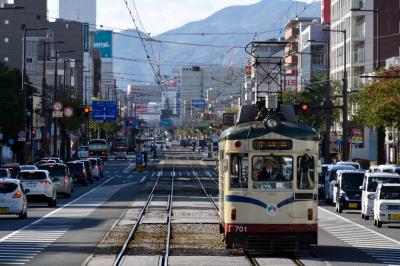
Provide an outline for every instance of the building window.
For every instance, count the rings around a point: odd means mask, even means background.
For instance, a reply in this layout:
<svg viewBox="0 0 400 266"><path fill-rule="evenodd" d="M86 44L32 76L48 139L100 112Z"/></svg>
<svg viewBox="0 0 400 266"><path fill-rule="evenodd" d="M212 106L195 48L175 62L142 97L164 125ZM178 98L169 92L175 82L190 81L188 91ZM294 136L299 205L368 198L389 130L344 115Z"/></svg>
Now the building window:
<svg viewBox="0 0 400 266"><path fill-rule="evenodd" d="M8 57L4 57L4 62L8 62L9 60L9 58Z"/></svg>
<svg viewBox="0 0 400 266"><path fill-rule="evenodd" d="M9 38L7 37L5 37L4 40L5 43L8 43L9 42Z"/></svg>
<svg viewBox="0 0 400 266"><path fill-rule="evenodd" d="M9 24L9 20L6 19L4 22L5 25L8 25Z"/></svg>
<svg viewBox="0 0 400 266"><path fill-rule="evenodd" d="M33 61L33 59L31 58L26 58L26 62L28 63L32 63Z"/></svg>

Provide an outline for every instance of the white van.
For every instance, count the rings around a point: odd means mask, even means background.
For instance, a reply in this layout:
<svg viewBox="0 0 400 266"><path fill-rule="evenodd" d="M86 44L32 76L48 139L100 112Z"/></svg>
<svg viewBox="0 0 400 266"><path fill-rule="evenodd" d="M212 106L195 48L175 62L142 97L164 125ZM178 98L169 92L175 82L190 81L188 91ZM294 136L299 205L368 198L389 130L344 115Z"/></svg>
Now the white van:
<svg viewBox="0 0 400 266"><path fill-rule="evenodd" d="M378 170L379 172L388 173L395 173L400 174L400 166L392 165L380 165L378 166Z"/></svg>
<svg viewBox="0 0 400 266"><path fill-rule="evenodd" d="M400 184L382 184L382 183L378 185L374 202L374 225L381 229L383 223L400 223Z"/></svg>
<svg viewBox="0 0 400 266"><path fill-rule="evenodd" d="M374 212L374 199L376 192L377 187L379 183L400 183L400 175L389 173L366 173L365 178L364 176L363 185L359 188L362 190L361 209L361 217L367 221L371 215L372 216Z"/></svg>

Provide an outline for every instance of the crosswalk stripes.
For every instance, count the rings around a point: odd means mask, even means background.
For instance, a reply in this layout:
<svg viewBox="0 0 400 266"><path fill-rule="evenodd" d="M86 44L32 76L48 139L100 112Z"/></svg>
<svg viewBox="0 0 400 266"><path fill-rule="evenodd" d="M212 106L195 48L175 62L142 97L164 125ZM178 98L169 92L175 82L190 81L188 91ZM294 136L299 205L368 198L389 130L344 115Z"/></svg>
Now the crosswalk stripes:
<svg viewBox="0 0 400 266"><path fill-rule="evenodd" d="M0 265L23 265L27 263L32 259L43 251L47 247L60 238L68 229L65 224L62 227L63 230L60 230L60 228L54 229L54 227L47 225L46 227L36 226L35 225L31 228L27 228L26 230L21 230L0 239Z"/></svg>
<svg viewBox="0 0 400 266"><path fill-rule="evenodd" d="M356 248L385 264L394 265L400 265L400 242L381 234L333 213L322 208L319 208L319 227L335 237Z"/></svg>

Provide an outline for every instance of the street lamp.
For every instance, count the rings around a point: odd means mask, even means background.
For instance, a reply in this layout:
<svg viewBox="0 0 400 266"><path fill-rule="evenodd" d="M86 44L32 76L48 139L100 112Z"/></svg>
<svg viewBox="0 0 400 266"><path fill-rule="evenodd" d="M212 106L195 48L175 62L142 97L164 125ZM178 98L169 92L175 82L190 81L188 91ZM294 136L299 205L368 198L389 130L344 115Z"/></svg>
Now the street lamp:
<svg viewBox="0 0 400 266"><path fill-rule="evenodd" d="M47 94L46 73L46 46L52 44L61 44L65 43L63 41L51 42L46 42L44 39L43 44L43 65L42 86L42 118L43 116L45 122L44 123L45 125L42 130L42 143L44 155L47 156L48 150L47 128L48 127L47 106Z"/></svg>
<svg viewBox="0 0 400 266"><path fill-rule="evenodd" d="M61 54L71 53L76 52L73 50L69 50L65 51L56 51L55 54L55 71L54 78L55 76L54 83L54 97L53 102L57 101L58 96L57 92L58 82L58 55ZM56 117L54 117L54 134L53 139L54 137L53 150L53 155L56 156L57 156L58 152L57 151L57 143L58 139L57 130L57 121L58 121Z"/></svg>
<svg viewBox="0 0 400 266"><path fill-rule="evenodd" d="M346 29L342 30L322 29L322 31L335 32L337 32L343 34L343 51L344 49L343 58L343 65L344 69L343 69L342 92L343 100L342 113L342 117L343 123L342 128L343 134L342 151L343 157L342 155L342 160L345 161L349 160L349 156L348 137L348 95L347 86L348 88L347 81L347 68L346 70L347 60L346 45L347 33Z"/></svg>
<svg viewBox="0 0 400 266"><path fill-rule="evenodd" d="M376 34L377 34L376 43L376 48L377 46L376 53L376 57L375 68L376 70L379 69L379 65L380 51L379 52L380 46L380 40L379 21L379 9L365 9L357 8L353 8L349 10L355 12L371 12L375 14L376 14L377 24L376 22L377 27Z"/></svg>
<svg viewBox="0 0 400 266"><path fill-rule="evenodd" d="M320 43L325 45L325 59L324 57L325 65L325 72L324 70L325 78L325 104L324 102L325 110L325 115L326 119L325 123L326 125L325 129L324 144L324 163L329 163L331 162L330 153L330 134L331 122L332 118L331 114L332 100L331 102L330 73L329 74L330 66L330 55L329 57L330 49L330 41L308 40L309 43Z"/></svg>
<svg viewBox="0 0 400 266"><path fill-rule="evenodd" d="M26 75L26 44L27 32L30 31L37 31L48 30L48 28L41 27L39 28L26 28L26 24L22 24L23 37L22 58L23 61L22 66L21 88L23 95L23 109L24 115L23 124L25 133L26 135L27 129L26 131L27 125L26 113L27 101L27 93L25 77ZM26 141L23 150L23 156L22 161L26 162L27 153L27 149ZM33 139L31 135L31 146L32 144L31 150L33 150ZM14 8L9 8L12 9L16 9ZM33 116L33 114L30 115ZM34 156L34 154L31 155Z"/></svg>

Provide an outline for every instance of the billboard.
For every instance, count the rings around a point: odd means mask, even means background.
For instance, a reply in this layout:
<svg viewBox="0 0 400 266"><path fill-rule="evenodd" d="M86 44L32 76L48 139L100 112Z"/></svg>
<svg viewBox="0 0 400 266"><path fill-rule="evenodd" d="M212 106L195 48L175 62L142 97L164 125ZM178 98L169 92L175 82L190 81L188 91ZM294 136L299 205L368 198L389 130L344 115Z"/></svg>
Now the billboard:
<svg viewBox="0 0 400 266"><path fill-rule="evenodd" d="M94 49L98 50L100 53L100 57L103 58L112 58L112 31L96 31L94 34Z"/></svg>

